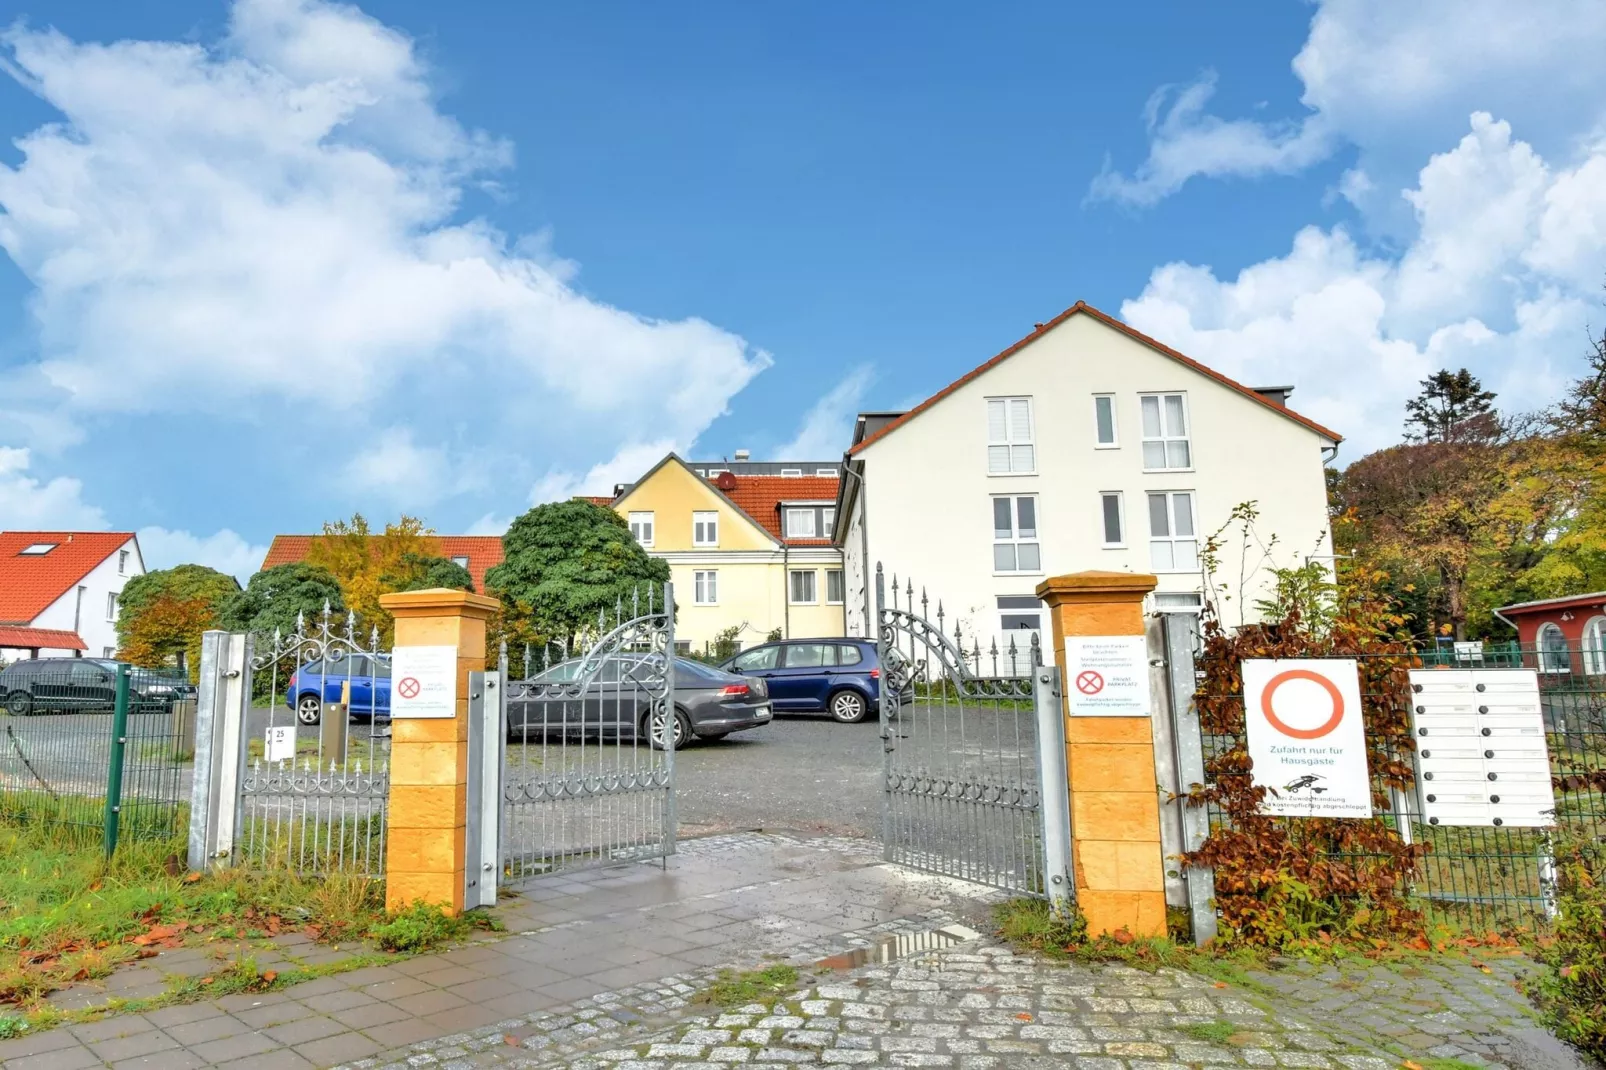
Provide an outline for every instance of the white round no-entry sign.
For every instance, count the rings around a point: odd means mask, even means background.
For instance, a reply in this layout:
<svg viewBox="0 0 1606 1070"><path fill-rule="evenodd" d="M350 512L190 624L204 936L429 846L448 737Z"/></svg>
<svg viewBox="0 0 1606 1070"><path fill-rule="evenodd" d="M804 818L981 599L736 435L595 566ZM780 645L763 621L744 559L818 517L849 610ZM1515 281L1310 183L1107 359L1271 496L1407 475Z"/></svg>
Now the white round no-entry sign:
<svg viewBox="0 0 1606 1070"><path fill-rule="evenodd" d="M1279 816L1371 817L1372 805L1357 662L1353 659L1249 659L1242 662L1246 735L1254 783L1269 788L1261 812Z"/></svg>

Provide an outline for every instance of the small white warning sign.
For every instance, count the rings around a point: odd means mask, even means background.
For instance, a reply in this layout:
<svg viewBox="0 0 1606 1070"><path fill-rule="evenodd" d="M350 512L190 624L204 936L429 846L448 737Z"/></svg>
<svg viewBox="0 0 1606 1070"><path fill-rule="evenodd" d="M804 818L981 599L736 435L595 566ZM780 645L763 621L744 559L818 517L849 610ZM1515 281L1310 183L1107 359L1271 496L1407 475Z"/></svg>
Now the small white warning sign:
<svg viewBox="0 0 1606 1070"><path fill-rule="evenodd" d="M271 726L266 729L264 751L264 756L267 762L292 761L296 758L296 726Z"/></svg>
<svg viewBox="0 0 1606 1070"><path fill-rule="evenodd" d="M393 719L410 718L450 718L456 715L457 685L457 647L448 645L440 646L396 646L392 654L391 713Z"/></svg>
<svg viewBox="0 0 1606 1070"><path fill-rule="evenodd" d="M1064 688L1071 716L1100 716L1151 717L1149 670L1144 636L1104 636L1099 637L1066 637L1066 664Z"/></svg>

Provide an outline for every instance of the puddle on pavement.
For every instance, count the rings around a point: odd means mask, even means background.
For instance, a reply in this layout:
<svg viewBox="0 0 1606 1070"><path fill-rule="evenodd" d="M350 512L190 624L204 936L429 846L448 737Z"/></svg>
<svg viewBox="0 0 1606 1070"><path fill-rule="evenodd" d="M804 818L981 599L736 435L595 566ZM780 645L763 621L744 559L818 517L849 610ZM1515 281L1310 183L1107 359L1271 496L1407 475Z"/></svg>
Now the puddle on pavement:
<svg viewBox="0 0 1606 1070"><path fill-rule="evenodd" d="M827 969L848 970L864 966L891 963L920 953L943 949L978 937L980 933L958 924L934 930L909 933L890 934L867 946L819 960L816 966Z"/></svg>

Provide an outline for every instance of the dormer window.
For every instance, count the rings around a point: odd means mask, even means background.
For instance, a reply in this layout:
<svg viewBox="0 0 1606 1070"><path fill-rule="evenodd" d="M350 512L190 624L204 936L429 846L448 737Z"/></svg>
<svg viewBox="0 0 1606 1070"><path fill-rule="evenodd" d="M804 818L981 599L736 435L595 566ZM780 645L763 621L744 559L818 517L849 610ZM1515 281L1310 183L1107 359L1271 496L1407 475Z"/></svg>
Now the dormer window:
<svg viewBox="0 0 1606 1070"><path fill-rule="evenodd" d="M47 554L58 546L56 543L34 543L19 551L19 556L41 556Z"/></svg>

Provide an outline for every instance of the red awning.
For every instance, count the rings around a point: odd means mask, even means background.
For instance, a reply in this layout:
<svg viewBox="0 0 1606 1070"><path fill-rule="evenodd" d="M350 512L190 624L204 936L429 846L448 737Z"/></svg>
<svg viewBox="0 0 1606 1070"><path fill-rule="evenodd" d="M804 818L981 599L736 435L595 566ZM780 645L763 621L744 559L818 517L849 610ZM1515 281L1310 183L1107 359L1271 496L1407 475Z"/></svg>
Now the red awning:
<svg viewBox="0 0 1606 1070"><path fill-rule="evenodd" d="M76 632L68 630L7 626L0 626L0 648L23 649L61 649L87 651L87 646Z"/></svg>

